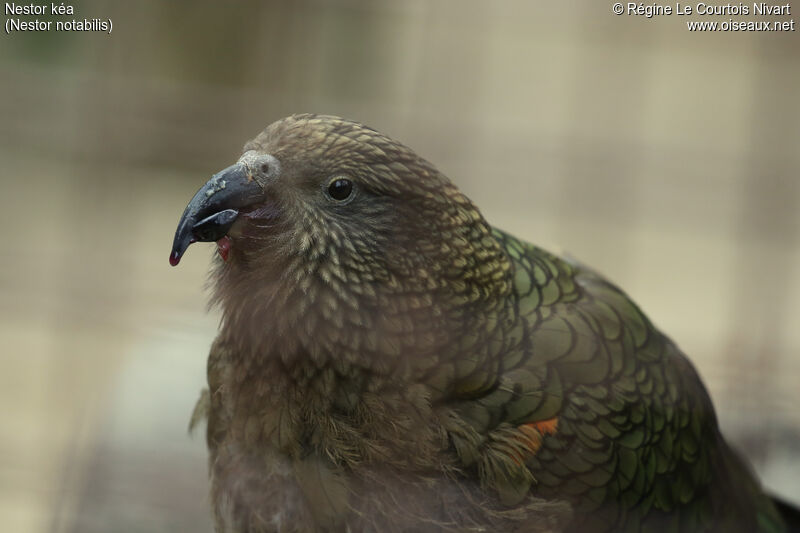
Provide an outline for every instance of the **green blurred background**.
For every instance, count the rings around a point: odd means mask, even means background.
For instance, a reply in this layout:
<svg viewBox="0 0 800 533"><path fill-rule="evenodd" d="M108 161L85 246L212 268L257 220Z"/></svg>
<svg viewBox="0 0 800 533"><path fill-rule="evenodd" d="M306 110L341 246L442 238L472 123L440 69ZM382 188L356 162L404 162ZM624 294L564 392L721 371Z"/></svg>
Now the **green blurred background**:
<svg viewBox="0 0 800 533"><path fill-rule="evenodd" d="M202 433L187 435L188 417L204 381L205 357L219 317L205 310L204 282L212 246L193 246L176 270L167 261L175 225L188 199L212 173L235 161L242 145L270 122L293 112L325 112L359 120L407 143L453 178L498 226L595 267L621 285L694 359L715 401L724 431L748 456L770 489L800 503L800 150L800 41L797 33L689 33L682 17L647 18L612 15L610 2L448 1L202 1L75 1L75 18L113 19L113 33L3 34L0 47L0 353L0 525L11 533L212 531L207 509L205 452Z"/></svg>

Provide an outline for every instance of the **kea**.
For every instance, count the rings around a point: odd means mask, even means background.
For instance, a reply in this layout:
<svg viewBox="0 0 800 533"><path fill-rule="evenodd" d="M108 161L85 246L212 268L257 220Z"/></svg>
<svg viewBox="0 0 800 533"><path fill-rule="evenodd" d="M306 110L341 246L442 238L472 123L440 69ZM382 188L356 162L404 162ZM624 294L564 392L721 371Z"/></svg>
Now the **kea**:
<svg viewBox="0 0 800 533"><path fill-rule="evenodd" d="M470 199L433 165L402 144L362 124L332 116L305 114L278 120L245 145L238 162L214 175L192 198L179 222L169 262L176 266L192 242L216 242L217 252L210 278L212 304L222 311L221 325L207 360L207 384L192 421L207 419L211 503L218 533L298 532L662 532L781 532L786 524L750 470L722 438L708 393L688 359L621 290L589 268L556 256L491 226Z"/></svg>

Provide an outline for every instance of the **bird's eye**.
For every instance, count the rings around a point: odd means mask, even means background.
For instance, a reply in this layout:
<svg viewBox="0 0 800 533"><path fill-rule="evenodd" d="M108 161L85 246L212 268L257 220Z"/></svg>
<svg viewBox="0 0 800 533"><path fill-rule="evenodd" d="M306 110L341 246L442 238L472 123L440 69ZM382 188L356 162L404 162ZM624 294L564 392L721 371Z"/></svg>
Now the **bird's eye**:
<svg viewBox="0 0 800 533"><path fill-rule="evenodd" d="M349 179L341 178L336 178L329 183L327 191L331 198L337 201L343 201L348 199L352 196L354 188L352 183Z"/></svg>

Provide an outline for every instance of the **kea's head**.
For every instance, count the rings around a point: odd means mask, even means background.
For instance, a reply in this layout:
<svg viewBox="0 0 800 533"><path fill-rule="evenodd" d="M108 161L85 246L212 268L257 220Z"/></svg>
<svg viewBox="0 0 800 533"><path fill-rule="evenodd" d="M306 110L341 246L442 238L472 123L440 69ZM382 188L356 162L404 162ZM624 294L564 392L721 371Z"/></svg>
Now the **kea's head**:
<svg viewBox="0 0 800 533"><path fill-rule="evenodd" d="M304 313L329 323L356 321L362 325L378 315L398 314L417 307L432 310L437 305L457 306L484 299L507 288L508 261L477 208L441 173L407 147L374 130L357 123L332 116L295 115L273 123L246 146L238 162L214 175L192 198L179 223L169 261L176 266L190 243L216 241L220 257L216 271L217 299L229 314L243 300L259 292L260 305L298 316Z"/></svg>

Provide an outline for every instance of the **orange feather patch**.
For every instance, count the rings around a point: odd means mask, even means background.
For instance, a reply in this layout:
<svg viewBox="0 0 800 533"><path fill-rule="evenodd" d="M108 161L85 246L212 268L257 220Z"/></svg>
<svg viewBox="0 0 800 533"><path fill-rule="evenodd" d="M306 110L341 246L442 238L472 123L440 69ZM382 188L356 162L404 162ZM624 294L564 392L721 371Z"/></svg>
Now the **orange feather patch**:
<svg viewBox="0 0 800 533"><path fill-rule="evenodd" d="M546 435L557 433L558 416L553 418L525 424L518 426L520 434L515 437L531 452L529 457L536 454L540 448L542 439ZM525 458L517 456L519 454L512 454L512 459L519 465L524 464Z"/></svg>
<svg viewBox="0 0 800 533"><path fill-rule="evenodd" d="M528 426L532 427L536 430L543 435L552 434L557 433L558 417L554 417L549 419L544 420L530 423L520 426L520 428Z"/></svg>

